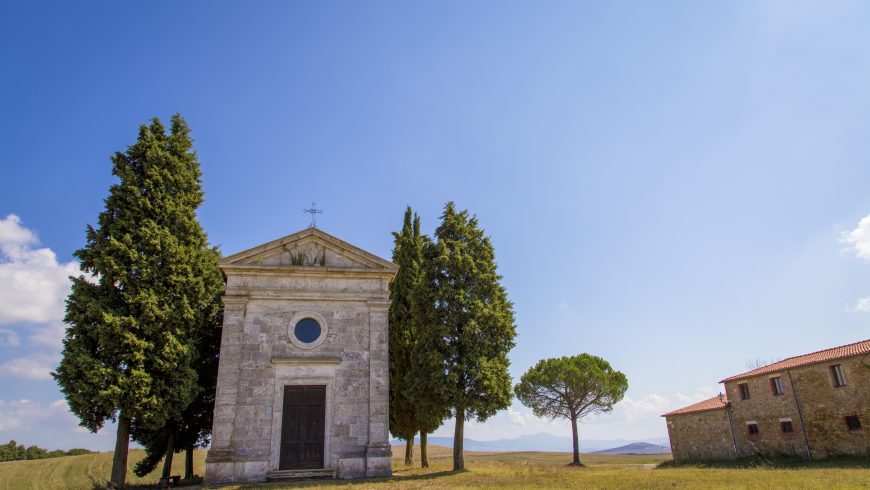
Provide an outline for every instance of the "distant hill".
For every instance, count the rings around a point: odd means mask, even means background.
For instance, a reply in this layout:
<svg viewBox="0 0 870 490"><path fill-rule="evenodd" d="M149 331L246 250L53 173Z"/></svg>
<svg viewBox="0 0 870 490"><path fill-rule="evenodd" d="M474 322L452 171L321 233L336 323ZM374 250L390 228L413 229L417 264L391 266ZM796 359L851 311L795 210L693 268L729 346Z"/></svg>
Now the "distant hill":
<svg viewBox="0 0 870 490"><path fill-rule="evenodd" d="M638 442L614 448L596 451L593 454L633 454L637 455L654 454L667 454L671 452L670 448L665 446L643 442Z"/></svg>
<svg viewBox="0 0 870 490"><path fill-rule="evenodd" d="M573 444L571 438L557 436L547 433L539 433L509 438L486 441L480 441L468 438L464 438L464 449L471 451L534 451L557 452L571 452ZM641 441L636 441L620 439L607 440L581 439L579 443L581 452L591 452L615 448L641 442L665 447L665 453L670 452L668 438L652 438ZM436 437L430 436L427 441L433 445L452 447L453 437ZM404 441L393 439L391 444L398 445L404 444Z"/></svg>

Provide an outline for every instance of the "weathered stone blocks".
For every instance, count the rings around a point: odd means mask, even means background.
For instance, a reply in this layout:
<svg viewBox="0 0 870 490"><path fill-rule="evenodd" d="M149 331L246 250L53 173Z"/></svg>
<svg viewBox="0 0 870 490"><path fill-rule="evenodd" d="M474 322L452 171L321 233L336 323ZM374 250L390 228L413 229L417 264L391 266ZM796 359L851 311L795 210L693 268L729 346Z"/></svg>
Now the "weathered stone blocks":
<svg viewBox="0 0 870 490"><path fill-rule="evenodd" d="M341 479L390 475L390 448L388 438L388 383L387 334L388 286L397 266L313 228L284 238L226 258L221 265L227 277L224 324L215 407L213 444L207 459L206 478L211 483L264 480L268 472L280 469L283 386L296 385L325 386L324 468L334 470ZM321 319L325 333L313 349L290 341L291 320L307 314ZM326 263L294 263L297 249L317 258L323 252Z"/></svg>

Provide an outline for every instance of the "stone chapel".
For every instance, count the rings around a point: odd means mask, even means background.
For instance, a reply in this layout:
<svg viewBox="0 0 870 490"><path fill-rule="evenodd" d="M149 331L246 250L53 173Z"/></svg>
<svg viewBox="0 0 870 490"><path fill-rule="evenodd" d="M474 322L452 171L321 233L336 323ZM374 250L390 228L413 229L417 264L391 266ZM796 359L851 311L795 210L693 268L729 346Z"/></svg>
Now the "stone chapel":
<svg viewBox="0 0 870 490"><path fill-rule="evenodd" d="M220 265L226 277L223 326L211 446L206 461L206 478L210 484L320 475L348 478L389 476L392 470L388 426L388 330L389 284L399 268L394 264L347 243L312 226L304 230L225 258Z"/></svg>

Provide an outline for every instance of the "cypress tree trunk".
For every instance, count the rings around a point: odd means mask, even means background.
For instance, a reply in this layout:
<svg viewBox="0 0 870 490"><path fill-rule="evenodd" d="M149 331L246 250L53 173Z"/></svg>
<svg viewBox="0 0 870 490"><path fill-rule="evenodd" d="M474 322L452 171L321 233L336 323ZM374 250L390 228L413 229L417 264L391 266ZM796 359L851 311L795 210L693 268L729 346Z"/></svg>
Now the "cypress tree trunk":
<svg viewBox="0 0 870 490"><path fill-rule="evenodd" d="M164 464L162 472L162 479L166 479L170 478L171 474L173 456L174 452L174 445L175 433L171 432L167 443L166 454Z"/></svg>
<svg viewBox="0 0 870 490"><path fill-rule="evenodd" d="M192 445L186 448L185 466L184 479L188 480L193 478L193 463L194 449Z"/></svg>
<svg viewBox="0 0 870 490"><path fill-rule="evenodd" d="M573 460L571 464L577 466L582 466L579 456L579 444L577 424L577 417L572 415L571 419L573 438Z"/></svg>
<svg viewBox="0 0 870 490"><path fill-rule="evenodd" d="M121 413L118 419L118 424L116 436L116 442L113 460L110 485L116 488L121 489L125 488L126 481L127 462L129 441L131 422L130 418Z"/></svg>
<svg viewBox="0 0 870 490"><path fill-rule="evenodd" d="M414 436L410 436L406 441L405 460L405 466L413 466L413 454Z"/></svg>
<svg viewBox="0 0 870 490"><path fill-rule="evenodd" d="M455 471L464 469L464 453L463 449L464 431L464 425L465 417L464 408L457 407L456 414L455 428L453 448L453 470Z"/></svg>
<svg viewBox="0 0 870 490"><path fill-rule="evenodd" d="M421 468L429 468L427 453L427 433L424 431L420 431L420 442L421 464Z"/></svg>

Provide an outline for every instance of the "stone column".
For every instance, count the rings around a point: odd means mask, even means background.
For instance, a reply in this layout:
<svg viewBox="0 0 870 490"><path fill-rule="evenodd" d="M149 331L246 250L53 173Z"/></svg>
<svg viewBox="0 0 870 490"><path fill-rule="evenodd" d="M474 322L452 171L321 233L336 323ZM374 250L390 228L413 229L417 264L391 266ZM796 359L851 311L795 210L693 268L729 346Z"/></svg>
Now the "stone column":
<svg viewBox="0 0 870 490"><path fill-rule="evenodd" d="M224 306L222 334L220 352L218 382L216 393L211 444L206 461L206 478L209 483L233 482L233 461L234 457L233 436L241 357L241 336L243 331L247 302L246 298L223 297Z"/></svg>
<svg viewBox="0 0 870 490"><path fill-rule="evenodd" d="M370 331L369 358L369 439L366 455L366 477L378 477L391 476L391 450L388 427L389 420L388 405L389 398L388 317L389 301L369 302L370 313L369 318Z"/></svg>

